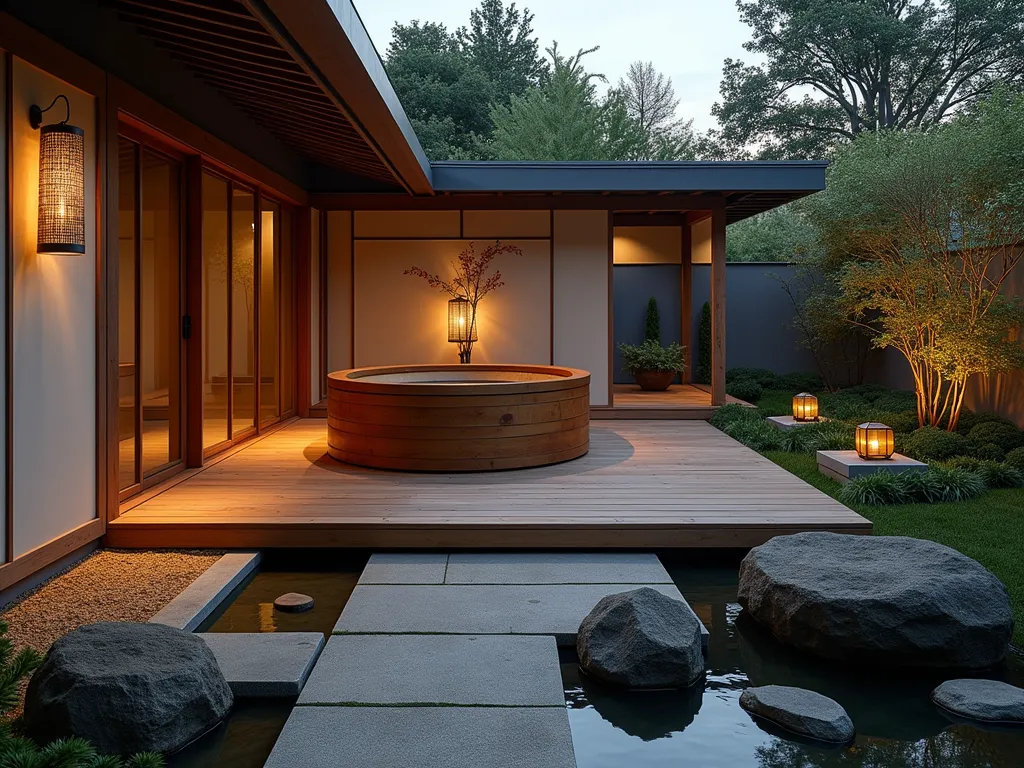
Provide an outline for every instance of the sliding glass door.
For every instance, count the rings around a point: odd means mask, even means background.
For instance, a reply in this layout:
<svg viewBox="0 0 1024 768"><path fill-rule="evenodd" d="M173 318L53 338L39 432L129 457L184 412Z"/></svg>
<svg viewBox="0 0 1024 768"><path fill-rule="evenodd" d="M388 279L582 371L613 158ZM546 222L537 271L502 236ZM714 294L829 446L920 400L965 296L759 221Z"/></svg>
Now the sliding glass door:
<svg viewBox="0 0 1024 768"><path fill-rule="evenodd" d="M122 136L119 140L119 299L118 322L119 488L123 497L179 468L182 460L183 428L181 243L182 239L181 199L182 167L178 162Z"/></svg>
<svg viewBox="0 0 1024 768"><path fill-rule="evenodd" d="M202 187L203 299L203 454L209 455L281 418L282 410L280 375L282 313L281 288L282 206L244 185L204 170Z"/></svg>

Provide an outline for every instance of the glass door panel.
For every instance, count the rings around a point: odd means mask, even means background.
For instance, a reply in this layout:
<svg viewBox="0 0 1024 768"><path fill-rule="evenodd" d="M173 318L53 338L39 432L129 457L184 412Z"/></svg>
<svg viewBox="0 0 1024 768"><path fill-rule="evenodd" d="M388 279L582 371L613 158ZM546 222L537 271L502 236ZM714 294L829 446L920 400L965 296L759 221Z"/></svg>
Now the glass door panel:
<svg viewBox="0 0 1024 768"><path fill-rule="evenodd" d="M228 204L228 182L204 172L202 185L203 295L202 334L203 352L203 447L208 448L229 439L229 372L228 367L229 335L229 250L230 238Z"/></svg>
<svg viewBox="0 0 1024 768"><path fill-rule="evenodd" d="M232 438L255 426L256 391L255 386L255 305L256 301L255 246L255 198L252 192L233 185L231 219L231 321L232 429Z"/></svg>
<svg viewBox="0 0 1024 768"><path fill-rule="evenodd" d="M168 160L142 149L141 243L139 264L140 294L140 348L142 356L139 373L142 413L142 463L144 476L181 459L181 380L180 202L180 167Z"/></svg>
<svg viewBox="0 0 1024 768"><path fill-rule="evenodd" d="M136 431L138 418L136 394L136 273L135 269L136 235L137 144L122 138L119 140L118 239L118 406L119 489L124 490L139 482L136 460Z"/></svg>
<svg viewBox="0 0 1024 768"><path fill-rule="evenodd" d="M279 388L279 347L280 343L278 298L279 272L278 244L280 237L280 205L264 199L261 203L259 301L260 424L276 420L280 415Z"/></svg>

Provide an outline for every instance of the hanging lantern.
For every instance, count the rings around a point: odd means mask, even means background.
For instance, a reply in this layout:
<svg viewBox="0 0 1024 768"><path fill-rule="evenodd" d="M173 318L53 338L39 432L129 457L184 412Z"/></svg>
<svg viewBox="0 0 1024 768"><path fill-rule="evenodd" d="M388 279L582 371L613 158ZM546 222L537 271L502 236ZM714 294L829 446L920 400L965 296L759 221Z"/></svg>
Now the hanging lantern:
<svg viewBox="0 0 1024 768"><path fill-rule="evenodd" d="M472 307L468 299L459 297L448 301L448 342L456 343L474 342L478 340L476 327L472 320Z"/></svg>
<svg viewBox="0 0 1024 768"><path fill-rule="evenodd" d="M34 104L30 109L30 122L33 128L40 129L37 248L39 254L85 254L85 187L84 130L68 123L70 107L66 96L59 95L44 110ZM67 112L64 121L40 127L43 113L49 110L60 99L64 100Z"/></svg>
<svg viewBox="0 0 1024 768"><path fill-rule="evenodd" d="M807 392L803 392L794 396L792 402L792 412L794 421L803 422L811 422L818 421L818 400L816 396Z"/></svg>
<svg viewBox="0 0 1024 768"><path fill-rule="evenodd" d="M894 430L887 425L880 423L868 422L857 426L855 436L855 445L857 453L861 458L867 460L890 459L894 452Z"/></svg>

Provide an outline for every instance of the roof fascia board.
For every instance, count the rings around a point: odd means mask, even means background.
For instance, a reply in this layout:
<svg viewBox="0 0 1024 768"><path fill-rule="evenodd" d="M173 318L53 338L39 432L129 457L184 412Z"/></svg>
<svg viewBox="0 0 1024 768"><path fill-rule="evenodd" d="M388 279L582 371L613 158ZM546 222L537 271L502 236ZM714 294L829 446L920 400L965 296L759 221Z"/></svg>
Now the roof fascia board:
<svg viewBox="0 0 1024 768"><path fill-rule="evenodd" d="M399 182L413 194L433 194L432 170L400 102L384 70L383 64L350 0L244 0L251 10L273 26L274 18L314 67L333 98L337 98L356 129L391 169ZM273 19L260 10L264 5ZM296 121L301 123L301 114L296 114Z"/></svg>
<svg viewBox="0 0 1024 768"><path fill-rule="evenodd" d="M655 211L711 210L725 205L725 198L722 194L641 195L605 194L561 194L507 195L493 194L439 195L428 197L415 197L403 194L310 193L310 205L325 210L539 210L565 209L634 211L640 212Z"/></svg>
<svg viewBox="0 0 1024 768"><path fill-rule="evenodd" d="M711 162L623 162L611 163L565 162L442 162L432 163L434 188L438 192L457 193L486 192L613 192L661 191L682 192L695 191L712 193L745 191L812 192L824 189L826 161Z"/></svg>

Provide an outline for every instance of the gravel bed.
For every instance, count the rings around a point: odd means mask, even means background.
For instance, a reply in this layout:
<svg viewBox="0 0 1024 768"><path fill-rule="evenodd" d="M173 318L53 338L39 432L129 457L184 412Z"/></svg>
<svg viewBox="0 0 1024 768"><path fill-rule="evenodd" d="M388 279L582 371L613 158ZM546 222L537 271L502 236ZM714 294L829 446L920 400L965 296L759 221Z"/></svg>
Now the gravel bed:
<svg viewBox="0 0 1024 768"><path fill-rule="evenodd" d="M0 617L9 624L8 636L17 648L28 645L45 654L55 640L79 626L99 621L147 621L218 559L224 552L207 550L158 551L120 550L107 549L98 551L68 568L0 610Z"/></svg>

